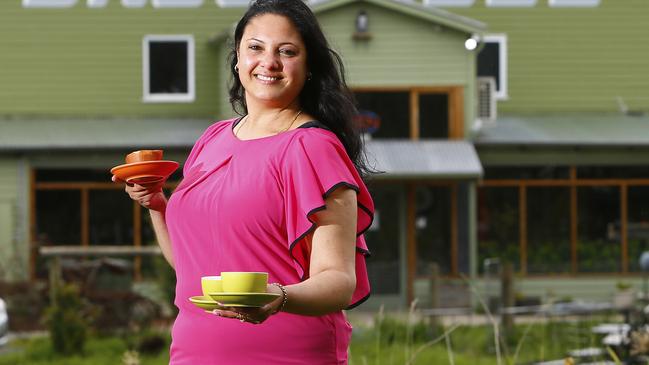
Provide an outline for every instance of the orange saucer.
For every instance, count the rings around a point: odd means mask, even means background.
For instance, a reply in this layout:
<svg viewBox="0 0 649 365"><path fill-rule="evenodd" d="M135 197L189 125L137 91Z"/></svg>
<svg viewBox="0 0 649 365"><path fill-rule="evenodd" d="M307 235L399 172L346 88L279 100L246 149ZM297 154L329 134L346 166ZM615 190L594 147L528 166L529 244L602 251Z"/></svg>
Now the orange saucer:
<svg viewBox="0 0 649 365"><path fill-rule="evenodd" d="M113 175L122 180L130 184L136 183L139 184L150 184L162 181L168 178L178 167L179 163L174 161L158 160L153 161L144 161L121 165L114 167L110 170Z"/></svg>

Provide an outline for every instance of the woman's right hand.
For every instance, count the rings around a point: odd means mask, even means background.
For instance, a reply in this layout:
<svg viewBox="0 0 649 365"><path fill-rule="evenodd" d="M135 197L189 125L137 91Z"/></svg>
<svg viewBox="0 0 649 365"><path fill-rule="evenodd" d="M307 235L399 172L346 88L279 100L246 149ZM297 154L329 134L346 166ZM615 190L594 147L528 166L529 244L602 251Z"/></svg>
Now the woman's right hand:
<svg viewBox="0 0 649 365"><path fill-rule="evenodd" d="M143 185L125 183L125 191L130 197L144 207L154 211L165 212L167 200L162 190L163 182L158 183ZM114 176L112 176L112 182L125 182Z"/></svg>

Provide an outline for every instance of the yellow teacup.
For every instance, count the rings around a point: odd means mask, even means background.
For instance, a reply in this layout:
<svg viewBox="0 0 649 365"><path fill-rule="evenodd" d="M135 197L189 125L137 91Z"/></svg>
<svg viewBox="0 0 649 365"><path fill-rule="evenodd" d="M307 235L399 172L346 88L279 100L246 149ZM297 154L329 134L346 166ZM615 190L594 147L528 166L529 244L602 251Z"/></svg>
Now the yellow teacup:
<svg viewBox="0 0 649 365"><path fill-rule="evenodd" d="M230 293L265 293L268 280L268 273L264 272L221 272L223 292Z"/></svg>
<svg viewBox="0 0 649 365"><path fill-rule="evenodd" d="M209 293L223 292L222 280L221 276L202 276L201 279L201 283L202 291L204 296L209 298Z"/></svg>

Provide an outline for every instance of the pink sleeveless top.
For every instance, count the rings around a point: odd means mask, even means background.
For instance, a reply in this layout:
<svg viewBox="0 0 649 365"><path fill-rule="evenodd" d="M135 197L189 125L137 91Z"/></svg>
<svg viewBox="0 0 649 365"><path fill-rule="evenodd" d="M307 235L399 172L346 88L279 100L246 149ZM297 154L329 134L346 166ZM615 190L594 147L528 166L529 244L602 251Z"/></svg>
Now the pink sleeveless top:
<svg viewBox="0 0 649 365"><path fill-rule="evenodd" d="M358 173L335 134L323 128L299 128L276 135L252 140L239 140L232 132L233 119L211 125L195 144L183 168L183 179L170 198L165 215L172 243L177 282L175 304L180 309L171 333L170 365L198 365L233 364L239 365L300 364L347 364L347 352L352 330L342 311L318 317L279 313L258 326L215 316L196 307L187 300L190 296L201 295L200 276L217 275L223 271L264 271L269 273L269 281L288 285L306 280L309 270L309 257L303 238L316 228L310 219L312 214L325 208L325 197L340 186L357 191L358 207L356 270L357 284L350 307L356 306L368 297L370 291L364 256L369 254L362 234L371 224L374 209L372 200Z"/></svg>

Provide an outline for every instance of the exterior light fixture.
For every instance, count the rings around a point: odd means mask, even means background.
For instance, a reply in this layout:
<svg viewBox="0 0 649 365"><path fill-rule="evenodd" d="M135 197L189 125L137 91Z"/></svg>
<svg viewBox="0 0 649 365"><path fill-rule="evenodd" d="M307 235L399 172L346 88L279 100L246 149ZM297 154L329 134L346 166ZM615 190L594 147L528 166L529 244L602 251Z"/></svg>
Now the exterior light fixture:
<svg viewBox="0 0 649 365"><path fill-rule="evenodd" d="M467 39L466 38L465 45L464 43L466 49L470 51L471 51L475 50L478 46L478 40L477 36L474 35Z"/></svg>
<svg viewBox="0 0 649 365"><path fill-rule="evenodd" d="M369 16L365 10L360 10L357 15L355 21L355 32L352 37L356 40L368 40L371 38L371 34L369 32Z"/></svg>

